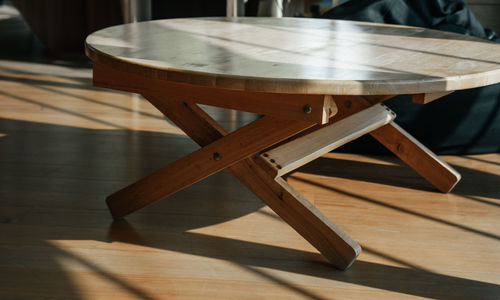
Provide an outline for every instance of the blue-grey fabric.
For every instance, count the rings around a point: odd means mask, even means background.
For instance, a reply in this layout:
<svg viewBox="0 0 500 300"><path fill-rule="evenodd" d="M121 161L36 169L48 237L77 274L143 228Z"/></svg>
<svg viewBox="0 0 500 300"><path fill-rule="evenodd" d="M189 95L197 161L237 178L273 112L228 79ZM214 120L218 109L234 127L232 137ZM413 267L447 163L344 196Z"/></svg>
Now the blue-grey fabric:
<svg viewBox="0 0 500 300"><path fill-rule="evenodd" d="M468 90L458 91L431 103L424 105L412 104L410 96L398 96L385 103L399 115L395 121L433 151L439 154L470 154L500 152L500 83L490 86ZM373 22L406 25L423 27L469 35L500 42L498 36L490 30L484 29L463 0L431 0L427 1L407 0L351 0L325 13L323 18ZM367 136L343 147L339 150L350 152L373 153L385 152L384 148Z"/></svg>

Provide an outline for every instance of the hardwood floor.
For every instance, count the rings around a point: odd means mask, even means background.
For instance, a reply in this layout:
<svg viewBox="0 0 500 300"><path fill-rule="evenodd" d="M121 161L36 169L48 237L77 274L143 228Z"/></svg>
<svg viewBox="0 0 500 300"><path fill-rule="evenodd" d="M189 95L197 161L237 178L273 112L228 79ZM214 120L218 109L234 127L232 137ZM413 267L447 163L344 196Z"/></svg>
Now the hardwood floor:
<svg viewBox="0 0 500 300"><path fill-rule="evenodd" d="M291 174L287 181L361 244L363 251L351 268L344 272L335 270L304 240L225 170L129 216L123 221L113 222L103 199L111 193L196 149L195 145L148 103L139 96L92 88L90 69L18 60L0 59L0 299L359 299L500 299L500 154L443 157L462 174L462 180L450 194L439 193L413 171L393 157L330 153ZM255 119L254 115L203 107L230 131Z"/></svg>

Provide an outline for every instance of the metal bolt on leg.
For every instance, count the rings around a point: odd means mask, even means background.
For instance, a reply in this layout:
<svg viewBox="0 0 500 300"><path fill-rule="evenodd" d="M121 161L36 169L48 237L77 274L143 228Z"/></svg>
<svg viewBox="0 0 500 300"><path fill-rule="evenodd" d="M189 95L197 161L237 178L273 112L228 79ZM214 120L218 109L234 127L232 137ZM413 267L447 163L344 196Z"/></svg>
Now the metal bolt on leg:
<svg viewBox="0 0 500 300"><path fill-rule="evenodd" d="M213 154L213 159L217 161L218 161L220 160L222 156L219 154L221 153L215 152Z"/></svg>
<svg viewBox="0 0 500 300"><path fill-rule="evenodd" d="M306 114L310 114L312 111L312 107L308 104L303 107L303 110Z"/></svg>

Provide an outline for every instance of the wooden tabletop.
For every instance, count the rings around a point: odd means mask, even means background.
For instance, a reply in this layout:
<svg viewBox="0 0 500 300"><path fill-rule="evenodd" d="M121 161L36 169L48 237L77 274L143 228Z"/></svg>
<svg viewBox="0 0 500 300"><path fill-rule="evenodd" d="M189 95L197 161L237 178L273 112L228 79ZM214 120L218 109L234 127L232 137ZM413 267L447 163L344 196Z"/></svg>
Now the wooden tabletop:
<svg viewBox="0 0 500 300"><path fill-rule="evenodd" d="M370 23L299 18L195 18L162 20L122 25L104 29L90 35L86 41L86 52L92 60L110 65L117 69L171 81L213 87L266 92L345 95L410 94L451 91L488 85L500 82L500 44L461 35L420 28Z"/></svg>

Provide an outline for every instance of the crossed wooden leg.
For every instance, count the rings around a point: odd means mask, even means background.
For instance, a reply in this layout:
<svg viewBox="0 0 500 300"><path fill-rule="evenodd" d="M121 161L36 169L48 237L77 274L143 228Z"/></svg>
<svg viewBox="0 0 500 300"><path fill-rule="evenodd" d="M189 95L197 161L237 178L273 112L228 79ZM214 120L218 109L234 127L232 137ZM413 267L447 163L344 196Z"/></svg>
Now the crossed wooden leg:
<svg viewBox="0 0 500 300"><path fill-rule="evenodd" d="M153 202L157 201L210 175L226 168L284 220L315 247L337 268L345 269L350 266L361 251L360 246L282 179L282 175L310 161L344 143L369 132L387 147L439 188L444 191L450 190L456 182L456 172L392 122L394 115L381 105L367 102L361 97L338 99L339 103L345 102L347 110L340 108L338 116L332 118L330 124L313 127L313 123L265 116L234 132L229 134L216 122L195 104L166 100L154 95L146 95L146 98L189 136L203 148L189 155L115 193L107 198L107 203L114 218L120 218ZM296 137L258 156L253 155L292 136ZM411 155L418 154L416 159Z"/></svg>
<svg viewBox="0 0 500 300"><path fill-rule="evenodd" d="M442 192L446 193L452 190L455 185L460 181L461 175L449 165L427 148L394 122L391 122L370 132L370 135L392 152L429 182ZM334 117L330 119L330 123L338 122L340 120L365 109L375 104L386 100L393 96L338 96L333 98L337 104L338 112Z"/></svg>
<svg viewBox="0 0 500 300"><path fill-rule="evenodd" d="M461 178L460 174L450 166L394 122L390 123L371 132L370 134L392 152L438 189L442 192L446 193L452 190Z"/></svg>
<svg viewBox="0 0 500 300"><path fill-rule="evenodd" d="M267 168L267 162L260 157L250 156L265 148L259 143L259 150L245 148L245 153L238 156L243 158L238 162L221 164L218 169L227 167L229 171L254 193L300 234L314 246L336 267L340 269L345 269L349 267L361 251L360 246L345 233L305 199L282 179L273 177ZM166 101L154 96L147 96L148 100L203 148L199 150L209 153L222 150L214 145L221 144L226 146L226 139L231 138L222 127L196 105L173 101ZM272 133L275 143L288 137L292 131L297 133L313 125L312 124L295 121L289 121L293 126L278 137L277 131L284 131L275 126L279 125L283 127L287 124L270 124L259 128L261 132L252 137L256 140L262 139L269 140L268 135ZM112 195L108 199L108 203L130 206L130 201L124 200L125 192ZM164 185L166 174L154 178L148 177L144 181L152 180ZM110 209L115 211L114 217L122 216L111 204ZM228 152L241 152L241 149L227 149ZM140 204L144 204L143 199L136 199ZM253 123L267 118L263 117ZM233 133L238 134L241 129ZM223 160L225 154L221 154ZM253 127L252 123L248 125Z"/></svg>

